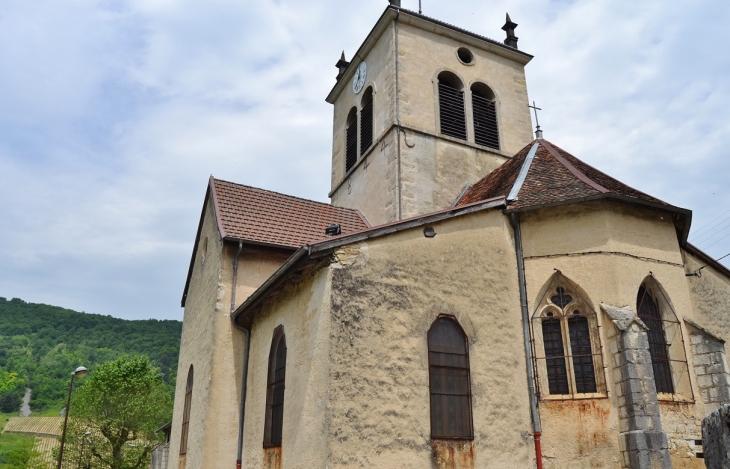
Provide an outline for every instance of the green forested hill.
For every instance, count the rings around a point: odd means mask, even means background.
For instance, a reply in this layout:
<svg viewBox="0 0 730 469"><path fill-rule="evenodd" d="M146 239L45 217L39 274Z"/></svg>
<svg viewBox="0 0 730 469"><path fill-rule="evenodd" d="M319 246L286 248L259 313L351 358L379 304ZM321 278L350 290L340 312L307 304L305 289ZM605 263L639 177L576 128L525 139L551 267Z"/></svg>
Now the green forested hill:
<svg viewBox="0 0 730 469"><path fill-rule="evenodd" d="M82 313L54 306L28 303L16 298L10 300L0 297L0 412L11 412L19 407L26 386L32 389L31 409L36 413L53 406L63 407L71 372L79 365L86 366L92 373L95 365L112 360L121 355L147 355L162 372L167 383L174 385L178 357L182 322L169 320L149 320L131 321L105 316Z"/></svg>

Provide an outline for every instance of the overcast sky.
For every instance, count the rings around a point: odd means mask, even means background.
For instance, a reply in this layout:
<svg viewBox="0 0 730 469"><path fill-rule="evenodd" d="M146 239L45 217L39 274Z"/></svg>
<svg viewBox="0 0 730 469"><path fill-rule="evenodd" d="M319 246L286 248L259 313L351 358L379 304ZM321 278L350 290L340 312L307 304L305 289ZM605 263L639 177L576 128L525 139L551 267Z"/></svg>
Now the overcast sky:
<svg viewBox="0 0 730 469"><path fill-rule="evenodd" d="M387 0L277 0L0 0L0 295L125 318L183 318L179 304L209 174L210 176L328 202L331 146L331 106L323 101L334 83L336 62L343 48L350 59L386 6ZM543 110L539 118L547 138L582 159L621 180L670 203L693 210L693 240L715 258L730 253L730 137L730 53L730 4L725 0L706 1L628 0L423 0L423 13L501 41L506 10L518 24L519 48L536 56L527 67L528 92ZM403 0L403 8L418 9L418 0Z"/></svg>

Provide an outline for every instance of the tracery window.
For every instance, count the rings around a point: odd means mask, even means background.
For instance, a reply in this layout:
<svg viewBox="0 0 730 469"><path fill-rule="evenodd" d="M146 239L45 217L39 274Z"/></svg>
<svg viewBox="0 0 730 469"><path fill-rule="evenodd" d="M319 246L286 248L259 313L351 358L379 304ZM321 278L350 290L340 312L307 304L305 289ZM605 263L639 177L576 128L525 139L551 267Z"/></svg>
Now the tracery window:
<svg viewBox="0 0 730 469"><path fill-rule="evenodd" d="M373 142L373 87L368 87L363 94L363 97L361 102L360 123L360 154L363 155L369 150Z"/></svg>
<svg viewBox="0 0 730 469"><path fill-rule="evenodd" d="M345 141L346 149L345 156L346 172L350 170L354 166L357 161L358 126L357 125L357 110L354 106L348 114L346 125L346 143Z"/></svg>
<svg viewBox="0 0 730 469"><path fill-rule="evenodd" d="M491 89L486 85L482 83L476 83L471 86L474 133L475 143L481 145L496 149L499 149L499 137L497 121L496 102L495 96Z"/></svg>
<svg viewBox="0 0 730 469"><path fill-rule="evenodd" d="M287 351L285 338L283 327L279 325L274 332L269 358L267 384L266 409L264 439L264 447L272 447L281 446L282 440L283 419L285 380L286 356Z"/></svg>
<svg viewBox="0 0 730 469"><path fill-rule="evenodd" d="M536 343L535 350L541 396L549 397L590 397L605 393L605 381L603 373L597 318L594 310L573 284L558 271L554 276L539 303L533 316L533 330Z"/></svg>
<svg viewBox="0 0 730 469"><path fill-rule="evenodd" d="M180 454L183 455L187 453L187 447L189 428L190 413L194 378L193 365L191 365L187 377L182 424L181 433Z"/></svg>
<svg viewBox="0 0 730 469"><path fill-rule="evenodd" d="M656 389L658 393L665 394L667 398L691 399L692 395L681 327L679 321L668 297L656 281L653 276L648 276L638 290L636 311L639 317L649 329L647 333Z"/></svg>
<svg viewBox="0 0 730 469"><path fill-rule="evenodd" d="M432 439L473 439L472 423L468 342L466 334L454 318L441 315L432 325L428 333L429 373L431 435Z"/></svg>
<svg viewBox="0 0 730 469"><path fill-rule="evenodd" d="M440 122L440 132L445 135L464 140L467 139L465 106L464 95L464 87L461 81L455 74L446 71L439 73L438 78L439 114Z"/></svg>

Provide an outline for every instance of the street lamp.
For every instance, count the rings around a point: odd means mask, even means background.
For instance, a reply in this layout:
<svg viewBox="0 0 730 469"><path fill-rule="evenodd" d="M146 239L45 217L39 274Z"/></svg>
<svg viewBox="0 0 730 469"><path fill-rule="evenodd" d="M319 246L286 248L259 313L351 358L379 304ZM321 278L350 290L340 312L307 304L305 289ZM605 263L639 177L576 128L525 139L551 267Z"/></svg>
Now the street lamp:
<svg viewBox="0 0 730 469"><path fill-rule="evenodd" d="M76 377L81 378L85 377L88 373L87 367L79 366L75 371L71 373L71 377L69 389L68 394L66 410L65 415L61 441L58 459L57 469L61 469L62 465L64 445L65 441L67 424L70 407L70 401L74 378Z"/></svg>

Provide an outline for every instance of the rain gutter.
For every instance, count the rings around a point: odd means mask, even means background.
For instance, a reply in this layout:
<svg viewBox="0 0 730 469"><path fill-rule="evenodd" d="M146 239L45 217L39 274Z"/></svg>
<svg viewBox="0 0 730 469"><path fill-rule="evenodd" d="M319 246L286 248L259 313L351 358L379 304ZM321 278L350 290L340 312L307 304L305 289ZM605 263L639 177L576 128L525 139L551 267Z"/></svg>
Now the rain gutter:
<svg viewBox="0 0 730 469"><path fill-rule="evenodd" d="M270 277L232 313L232 318L235 323L243 313L254 306L263 299L267 291L288 274L290 270L306 258L319 258L327 255L340 246L350 244L399 232L459 216L499 207L504 208L506 204L504 197L501 196L455 208L451 208L417 217L382 225L355 233L345 234L312 243L301 247Z"/></svg>
<svg viewBox="0 0 730 469"><path fill-rule="evenodd" d="M583 197L542 204L531 205L526 207L508 208L503 212L508 213L518 213L560 206L607 199L657 209L676 214L684 218L682 229L678 231L680 246L684 248L687 244L687 239L689 232L692 216L692 211L671 205L643 200L614 193L603 193L594 195Z"/></svg>

